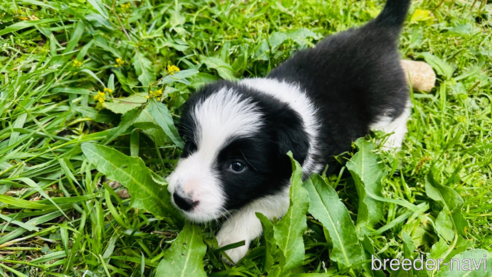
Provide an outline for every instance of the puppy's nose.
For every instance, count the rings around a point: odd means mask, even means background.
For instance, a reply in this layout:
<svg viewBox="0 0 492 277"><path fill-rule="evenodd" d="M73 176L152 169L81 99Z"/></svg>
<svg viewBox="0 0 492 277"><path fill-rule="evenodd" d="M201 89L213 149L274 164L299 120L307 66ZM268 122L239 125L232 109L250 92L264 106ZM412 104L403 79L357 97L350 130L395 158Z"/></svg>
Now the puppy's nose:
<svg viewBox="0 0 492 277"><path fill-rule="evenodd" d="M199 201L194 201L190 198L180 196L177 192L174 192L173 194L173 198L176 205L180 208L185 211L188 211L195 207L197 204L198 206Z"/></svg>

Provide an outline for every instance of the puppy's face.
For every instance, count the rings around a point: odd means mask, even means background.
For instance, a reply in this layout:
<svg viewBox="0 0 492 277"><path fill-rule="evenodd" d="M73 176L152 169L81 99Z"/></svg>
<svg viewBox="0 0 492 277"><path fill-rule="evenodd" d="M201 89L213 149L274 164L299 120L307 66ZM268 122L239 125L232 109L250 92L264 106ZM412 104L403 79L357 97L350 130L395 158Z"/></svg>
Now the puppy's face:
<svg viewBox="0 0 492 277"><path fill-rule="evenodd" d="M293 135L286 123L302 126L299 116L284 104L237 85L229 83L223 84L219 83L205 88L195 94L185 105L180 124L180 131L186 142L180 159L175 170L168 178L169 188L173 203L190 219L197 222L202 222L216 219L232 210L240 208L254 200L280 190L287 184L291 173L290 159L285 155L289 150L298 152L307 151L307 147L302 147L306 149L297 149L301 143L291 147L291 140L302 139ZM299 154L297 159L304 159L305 155ZM305 135L300 128L299 137Z"/></svg>

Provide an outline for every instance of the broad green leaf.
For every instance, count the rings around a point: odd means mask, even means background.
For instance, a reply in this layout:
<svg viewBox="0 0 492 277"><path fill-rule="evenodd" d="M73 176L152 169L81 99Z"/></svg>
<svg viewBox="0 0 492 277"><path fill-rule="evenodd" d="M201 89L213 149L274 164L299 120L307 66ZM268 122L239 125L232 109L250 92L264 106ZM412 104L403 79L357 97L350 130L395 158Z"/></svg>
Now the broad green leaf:
<svg viewBox="0 0 492 277"><path fill-rule="evenodd" d="M372 259L375 258L380 259L380 257L376 254L374 250L373 243L368 237L369 236L364 236L364 240L361 241L361 244L364 250L366 257L365 255L366 260ZM371 274L368 276L375 277L385 277L386 275L381 271L372 270L372 263L365 263L362 265L366 273ZM329 234L328 237L329 239Z"/></svg>
<svg viewBox="0 0 492 277"><path fill-rule="evenodd" d="M284 42L290 39L294 41L302 47L312 44L306 39L310 37L312 38L319 39L323 37L317 34L310 30L305 28L301 28L297 29L285 31L280 31L272 33L268 38L269 39L264 39L260 45L257 49L254 55L255 59L264 60L268 60L266 52L272 53L276 51Z"/></svg>
<svg viewBox="0 0 492 277"><path fill-rule="evenodd" d="M135 69L136 74L138 75L138 79L144 87L147 87L156 81L156 77L152 67L152 63L143 55L139 52L135 52L137 53L133 56L132 63Z"/></svg>
<svg viewBox="0 0 492 277"><path fill-rule="evenodd" d="M289 151L289 156L291 157L293 172L291 179L291 183L289 195L290 199L289 209L282 219L274 226L274 236L278 246L284 257L283 270L284 274L293 269L301 265L304 258L305 252L303 238L303 234L307 227L305 216L309 205L308 193L302 185L302 168L297 161L292 158L292 155Z"/></svg>
<svg viewBox="0 0 492 277"><path fill-rule="evenodd" d="M463 252L467 250L472 249L475 243L476 242L472 239L466 239L461 236L458 236L458 239L454 247L447 257L444 261L447 262L454 256Z"/></svg>
<svg viewBox="0 0 492 277"><path fill-rule="evenodd" d="M104 108L108 109L115 113L120 114L124 114L138 107L147 102L147 93L139 93L128 96L130 97L118 98L114 99L112 103L105 103Z"/></svg>
<svg viewBox="0 0 492 277"><path fill-rule="evenodd" d="M160 85L164 84L168 84L168 85L173 83L176 82L184 83L184 84L188 85L192 84L185 78L189 78L194 76L199 73L199 71L195 69L190 69L186 70L183 70L178 72L173 75L169 75L164 78L160 81L157 83Z"/></svg>
<svg viewBox="0 0 492 277"><path fill-rule="evenodd" d="M154 118L145 110L144 110L136 120L133 124L134 127L140 129L147 135L159 146L164 146L169 145L169 141L168 136L164 132L161 127L157 124Z"/></svg>
<svg viewBox="0 0 492 277"><path fill-rule="evenodd" d="M133 123L138 117L141 111L141 109L135 109L128 112L123 115L120 123L117 127L112 129L113 131L110 135L106 137L106 138L102 143L102 144L106 144L110 142L126 131Z"/></svg>
<svg viewBox="0 0 492 277"><path fill-rule="evenodd" d="M166 38L164 39L163 37L162 45L161 43L160 47L171 48L173 48L179 51L183 52L190 48L190 47L187 42L180 39L174 39L168 34L170 33L166 33Z"/></svg>
<svg viewBox="0 0 492 277"><path fill-rule="evenodd" d="M431 11L428 10L416 9L410 20L412 22L424 22L428 24L432 24L434 19L433 15L432 15Z"/></svg>
<svg viewBox="0 0 492 277"><path fill-rule="evenodd" d="M463 200L457 192L451 188L442 185L437 182L434 178L432 173L429 173L426 179L425 188L427 196L432 199L440 203L449 211L451 211L457 208L461 208L463 204Z"/></svg>
<svg viewBox="0 0 492 277"><path fill-rule="evenodd" d="M197 89L204 85L212 83L220 79L216 76L207 73L203 73L201 72L199 73L193 77L191 84L193 87L193 88Z"/></svg>
<svg viewBox="0 0 492 277"><path fill-rule="evenodd" d="M479 249L474 249L472 250L465 251L452 257L447 266L441 265L440 269L436 276L439 277L488 277L492 276L492 253L485 250Z"/></svg>
<svg viewBox="0 0 492 277"><path fill-rule="evenodd" d="M101 123L112 123L117 122L117 121L120 117L121 116L117 115L110 111L104 109L99 111L94 108L87 106L78 106L74 105L72 106L75 112L81 113L84 117L88 117L92 119L93 121Z"/></svg>
<svg viewBox="0 0 492 277"><path fill-rule="evenodd" d="M170 21L171 27L172 28L182 25L185 23L186 19L181 12L181 8L182 4L177 1L175 1L175 3L174 8L170 9L169 12L171 15Z"/></svg>
<svg viewBox="0 0 492 277"><path fill-rule="evenodd" d="M155 124L161 127L162 129L177 146L181 148L184 146L184 142L182 141L174 124L173 120L169 111L166 106L162 103L158 102L154 100L148 101L150 102L148 106L144 111L149 113L152 119L155 120Z"/></svg>
<svg viewBox="0 0 492 277"><path fill-rule="evenodd" d="M448 213L448 211L444 210L442 210L439 214L435 223L436 225L436 230L445 240L450 241L454 239L454 235L455 235L453 228L453 224L451 219Z"/></svg>
<svg viewBox="0 0 492 277"><path fill-rule="evenodd" d="M283 42L289 38L285 33L281 32L274 32L268 37L268 41L269 45L273 51L274 50L277 49Z"/></svg>
<svg viewBox="0 0 492 277"><path fill-rule="evenodd" d="M84 154L91 163L95 165L98 171L106 175L109 179L117 181L127 188L131 196L131 206L149 211L155 215L161 217L171 216L180 214L171 204L169 193L166 187L157 183L153 180L151 171L147 168L142 160L137 157L129 157L118 151L108 147L88 143L84 143L81 148Z"/></svg>
<svg viewBox="0 0 492 277"><path fill-rule="evenodd" d="M274 263L274 257L277 252L277 247L274 235L274 225L267 217L260 213L256 213L257 218L259 219L262 225L263 235L265 239L266 244L265 249L265 258L264 271L269 272L272 267Z"/></svg>
<svg viewBox="0 0 492 277"><path fill-rule="evenodd" d="M341 269L351 267L365 259L363 250L356 233L355 227L345 206L339 198L337 193L332 187L325 183L319 175L315 175L305 182L305 186L309 193L310 204L309 211L317 220L321 222L328 231L334 247L330 253L330 259L337 263Z"/></svg>
<svg viewBox="0 0 492 277"><path fill-rule="evenodd" d="M423 57L426 62L435 70L437 74L442 76L446 79L450 79L452 76L455 70L452 66L445 61L437 57L430 53L426 52L419 54L419 57Z"/></svg>
<svg viewBox="0 0 492 277"><path fill-rule="evenodd" d="M202 234L200 227L187 222L178 236L169 249L166 250L163 258L160 262L156 269L156 277L203 277L207 276L206 272L204 271L203 258L206 252L207 248L203 241Z"/></svg>
<svg viewBox="0 0 492 277"><path fill-rule="evenodd" d="M237 79L234 75L231 65L227 63L221 59L216 57L209 57L201 56L201 61L210 69L216 69L220 77L227 80L235 80Z"/></svg>
<svg viewBox="0 0 492 277"><path fill-rule="evenodd" d="M458 230L458 234L462 235L466 235L466 230L469 226L468 222L464 217L461 208L457 208L451 212L451 216L456 226L457 232Z"/></svg>
<svg viewBox="0 0 492 277"><path fill-rule="evenodd" d="M289 38L293 40L301 46L308 44L307 42L307 38L318 39L324 38L321 34L313 32L313 31L306 28L299 28L301 29L296 29L287 31L286 33Z"/></svg>
<svg viewBox="0 0 492 277"><path fill-rule="evenodd" d="M383 218L383 203L372 198L371 195L382 197L381 190L381 179L384 174L383 167L379 162L380 160L377 155L372 152L374 148L373 143L362 138L360 138L355 143L358 149L357 153L347 162L346 166L349 170L354 180L359 198L359 204L357 222L357 229L360 229L365 226L370 228L380 220Z"/></svg>
<svg viewBox="0 0 492 277"><path fill-rule="evenodd" d="M134 87L138 85L138 80L129 78L122 73L118 70L113 69L113 72L116 76L122 87L125 91L129 93L133 93L132 89L129 87Z"/></svg>
<svg viewBox="0 0 492 277"><path fill-rule="evenodd" d="M404 252L405 258L411 258L414 251L415 251L416 247L412 239L409 234L402 230L401 233L401 237L404 243Z"/></svg>
<svg viewBox="0 0 492 277"><path fill-rule="evenodd" d="M263 39L260 45L256 47L256 50L254 55L254 59L257 60L263 60L267 61L269 60L270 50L267 39L265 39L267 38Z"/></svg>
<svg viewBox="0 0 492 277"><path fill-rule="evenodd" d="M473 32L473 27L471 24L467 23L468 24L462 24L454 27L448 30L448 34L449 33L460 35L471 35Z"/></svg>

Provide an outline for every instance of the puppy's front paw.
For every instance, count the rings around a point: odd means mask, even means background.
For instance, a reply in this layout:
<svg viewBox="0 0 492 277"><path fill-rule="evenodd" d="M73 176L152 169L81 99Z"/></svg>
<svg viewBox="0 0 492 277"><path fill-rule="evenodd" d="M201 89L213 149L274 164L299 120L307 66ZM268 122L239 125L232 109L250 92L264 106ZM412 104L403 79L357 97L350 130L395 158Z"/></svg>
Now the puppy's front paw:
<svg viewBox="0 0 492 277"><path fill-rule="evenodd" d="M217 239L219 247L222 247L231 244L243 241L245 241L245 245L235 248L227 250L225 252L229 257L235 265L241 258L242 258L247 254L249 247L249 241L245 238L241 238L237 236L228 236L224 235L219 232L218 236L217 234ZM223 261L231 265L231 261L223 256Z"/></svg>

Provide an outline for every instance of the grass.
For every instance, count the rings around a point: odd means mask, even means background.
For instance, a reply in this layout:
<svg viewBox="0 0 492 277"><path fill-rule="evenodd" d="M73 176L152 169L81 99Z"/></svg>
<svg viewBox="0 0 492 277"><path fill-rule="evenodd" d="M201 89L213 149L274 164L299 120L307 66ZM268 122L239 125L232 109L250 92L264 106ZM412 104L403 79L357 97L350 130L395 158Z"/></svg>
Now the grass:
<svg viewBox="0 0 492 277"><path fill-rule="evenodd" d="M364 23L378 14L384 1L217 1L213 0L175 1L26 0L14 1L0 2L0 276L173 276L157 266L170 257L184 236L177 237L184 225L175 214L150 213L130 200L120 198L122 188L111 188L107 173L82 152L81 145L86 142L107 146L104 151L118 151L133 157L140 157L151 171L148 183L157 184L172 170L179 156L181 142L171 121L179 121L179 108L196 87L219 78L234 79L251 76L263 76L297 50L312 46L323 37ZM412 93L413 105L408 134L401 153L380 153L377 160L383 176L378 179L381 197L410 203L376 201L380 216L374 224L359 224L361 205L358 192L366 187L349 176L327 176L326 181L335 189L353 221L366 254L373 252L382 258L416 258L419 254L447 259L460 254L477 254L472 249L492 250L492 146L491 39L492 5L484 1L456 1L414 0L400 42L402 58L428 61L438 74L438 81L431 93ZM271 237L255 240L247 257L232 268L221 261L214 237L216 222L198 227L186 225L194 245L190 251L203 258L204 271L211 276L255 276L267 274L266 258ZM323 273L327 276L384 276L359 265L345 266L336 260L335 246L325 226L307 214L307 228L303 237L305 253L294 270L282 274ZM449 272L419 271L411 276L449 276ZM387 272L388 276L410 276L403 272ZM282 266L281 258L275 257L274 264ZM145 106L148 100L159 112ZM182 70L174 74L172 65ZM208 247L205 254L202 243Z"/></svg>

